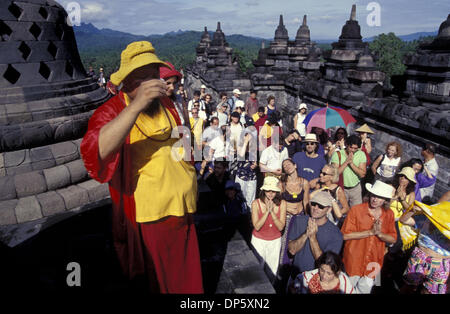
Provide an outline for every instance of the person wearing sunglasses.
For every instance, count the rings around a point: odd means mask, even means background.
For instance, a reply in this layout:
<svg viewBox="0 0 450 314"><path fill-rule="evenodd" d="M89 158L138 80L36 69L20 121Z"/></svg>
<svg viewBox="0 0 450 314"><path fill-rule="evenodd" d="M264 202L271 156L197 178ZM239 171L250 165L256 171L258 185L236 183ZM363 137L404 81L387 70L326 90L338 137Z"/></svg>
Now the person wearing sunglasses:
<svg viewBox="0 0 450 314"><path fill-rule="evenodd" d="M338 169L334 166L327 164L322 169L320 173L320 177L310 182L310 187L314 190L311 194L311 196L320 191L325 191L329 193L333 199L333 203L332 210L328 213L328 217L335 225L342 226L346 213L350 210L344 191L337 183L339 179Z"/></svg>
<svg viewBox="0 0 450 314"><path fill-rule="evenodd" d="M307 134L303 142L305 143L305 151L295 153L292 158L297 166L298 176L302 177L309 181L313 180L319 177L321 170L326 163L324 157L318 154L319 142L318 142L316 134L311 133Z"/></svg>
<svg viewBox="0 0 450 314"><path fill-rule="evenodd" d="M291 274L290 281L298 275L299 273L315 269L315 262L324 252L329 251L339 254L341 250L343 242L343 237L340 229L328 220L327 213L331 210L332 204L332 197L326 191L320 191L310 198L310 216L306 215L297 215L292 218L288 234L288 249L290 254L294 257Z"/></svg>

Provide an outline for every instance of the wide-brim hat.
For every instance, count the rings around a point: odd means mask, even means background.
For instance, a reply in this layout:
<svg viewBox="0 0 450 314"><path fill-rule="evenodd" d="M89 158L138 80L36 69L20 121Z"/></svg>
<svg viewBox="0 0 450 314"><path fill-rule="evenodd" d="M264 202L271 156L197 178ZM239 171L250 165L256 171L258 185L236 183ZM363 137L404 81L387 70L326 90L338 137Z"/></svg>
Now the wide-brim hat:
<svg viewBox="0 0 450 314"><path fill-rule="evenodd" d="M318 143L317 136L317 135L313 133L309 133L307 134L306 135L304 141L307 142L313 142Z"/></svg>
<svg viewBox="0 0 450 314"><path fill-rule="evenodd" d="M390 199L392 198L395 192L395 188L392 186L379 180L376 180L374 184L366 183L365 187L366 187L367 191L375 195L383 198Z"/></svg>
<svg viewBox="0 0 450 314"><path fill-rule="evenodd" d="M233 94L239 94L240 96L241 93L239 89L234 89L233 92Z"/></svg>
<svg viewBox="0 0 450 314"><path fill-rule="evenodd" d="M122 81L134 70L147 65L156 63L157 64L170 68L170 66L164 62L159 59L155 53L155 50L151 43L147 41L136 41L138 42L133 42L128 45L125 50L122 51L121 56L121 61L119 70L111 75L110 80L114 85L119 86Z"/></svg>
<svg viewBox="0 0 450 314"><path fill-rule="evenodd" d="M370 127L366 124L363 125L359 128L355 130L356 132L367 133L374 134L374 131L370 129Z"/></svg>
<svg viewBox="0 0 450 314"><path fill-rule="evenodd" d="M404 175L408 180L414 182L412 183L417 183L415 179L415 172L412 167L405 167L397 174L400 175Z"/></svg>
<svg viewBox="0 0 450 314"><path fill-rule="evenodd" d="M178 71L175 68L171 63L166 61L165 63L169 66L169 68L165 67L161 67L160 70L160 78L165 79L167 79L171 77L177 77L178 81L180 81L182 77L182 74Z"/></svg>
<svg viewBox="0 0 450 314"><path fill-rule="evenodd" d="M298 110L304 109L308 109L306 104L305 103L301 103L298 108Z"/></svg>
<svg viewBox="0 0 450 314"><path fill-rule="evenodd" d="M268 176L264 178L264 182L262 188L261 186L261 190L268 191L270 191L281 192L281 191L278 185L279 181L276 177L272 176Z"/></svg>

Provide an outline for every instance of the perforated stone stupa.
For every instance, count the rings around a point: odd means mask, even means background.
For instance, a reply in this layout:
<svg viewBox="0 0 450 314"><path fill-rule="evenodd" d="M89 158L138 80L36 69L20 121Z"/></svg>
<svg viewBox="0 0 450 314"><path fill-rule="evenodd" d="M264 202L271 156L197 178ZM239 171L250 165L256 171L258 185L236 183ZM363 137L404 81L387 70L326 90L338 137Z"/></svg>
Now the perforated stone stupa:
<svg viewBox="0 0 450 314"><path fill-rule="evenodd" d="M289 88L297 90L301 88L300 86L306 79L310 79L318 76L321 64L320 59L321 51L310 38L310 31L307 22L307 16L303 16L303 21L296 34L295 40L290 41L287 30L284 25L283 16L280 14L279 24L275 32L274 40L270 43L269 47L262 47L259 52L257 60L253 61L255 68L251 78L256 90L261 91L279 90L281 86L285 85Z"/></svg>
<svg viewBox="0 0 450 314"><path fill-rule="evenodd" d="M67 13L59 4L52 0L29 0L17 1L1 0L0 5L0 241L13 246L47 226L53 220L64 217L107 198L109 194L106 186L89 179L80 156L79 144L86 130L88 121L94 110L108 98L108 93L97 85L95 80L87 77L79 56L72 27L67 24Z"/></svg>
<svg viewBox="0 0 450 314"><path fill-rule="evenodd" d="M196 50L197 55L195 63L188 68L188 71L194 75L201 83L192 85L194 81L187 81L187 89L190 90L200 89L200 84L204 84L209 88L214 90L210 91L217 96L221 92L229 92L237 87L242 92L248 92L251 88L251 84L247 74L242 73L236 60L233 55L233 49L230 47L222 30L220 22L218 22L212 40L209 34L206 27Z"/></svg>

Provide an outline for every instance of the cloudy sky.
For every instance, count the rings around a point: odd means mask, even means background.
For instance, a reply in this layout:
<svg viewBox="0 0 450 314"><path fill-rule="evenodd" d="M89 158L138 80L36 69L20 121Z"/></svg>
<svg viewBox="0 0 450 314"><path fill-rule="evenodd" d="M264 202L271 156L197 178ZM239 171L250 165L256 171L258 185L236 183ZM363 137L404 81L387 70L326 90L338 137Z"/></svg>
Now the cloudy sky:
<svg viewBox="0 0 450 314"><path fill-rule="evenodd" d="M446 0L320 0L162 0L76 0L81 8L81 22L92 23L99 28L108 28L141 35L162 34L172 31L183 30L191 30L202 31L205 25L210 30L214 31L219 20L225 35L242 34L265 38L273 38L279 19L279 14L283 15L285 25L288 30L290 39L294 39L305 13L308 17L308 22L313 40L324 39L337 39L340 34L342 27L349 18L352 4L357 4L357 19L361 27L362 37L369 37L382 33L393 32L399 35L403 35L423 31L436 31L450 12L450 1ZM368 9L368 5L374 2L380 6L380 26L373 25L375 11L374 7ZM65 7L75 0L56 0ZM372 27L367 23L368 15L372 18Z"/></svg>

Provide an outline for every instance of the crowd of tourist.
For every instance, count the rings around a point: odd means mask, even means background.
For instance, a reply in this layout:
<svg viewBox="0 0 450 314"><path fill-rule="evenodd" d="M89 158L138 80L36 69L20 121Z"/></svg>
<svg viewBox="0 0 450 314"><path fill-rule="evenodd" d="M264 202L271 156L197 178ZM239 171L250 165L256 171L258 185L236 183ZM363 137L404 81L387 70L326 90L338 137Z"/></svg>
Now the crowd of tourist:
<svg viewBox="0 0 450 314"><path fill-rule="evenodd" d="M247 219L251 227L251 245L278 293L364 293L391 292L442 293L447 287L450 251L449 240L430 223L423 229L426 218L408 225L402 223L411 213L420 214L421 209L413 204L415 200L430 204L438 170L434 145L428 144L415 156L405 156L400 142L388 142L382 155L372 156L373 146L371 137L375 132L366 124L349 134L344 126L326 131L315 126L309 134L303 122L308 112L308 105L300 102L297 114L292 117L294 128L284 133L276 98L270 94L264 106L258 102L257 92L252 90L245 103L238 88L232 91L232 98L223 92L217 102L203 85L202 92L195 91L191 100L187 100L184 88L179 85L175 100L187 104L194 143L200 143L207 153L202 161L197 161L201 181L206 170L215 179L205 181L218 208L222 208L240 224ZM413 239L407 237L407 228L421 229L420 236ZM202 208L213 211L212 202ZM256 150L250 149L252 144L257 146ZM230 201L238 202L233 206L229 205ZM203 111L201 118L196 111ZM200 123L202 131L196 131Z"/></svg>
<svg viewBox="0 0 450 314"><path fill-rule="evenodd" d="M439 168L435 158L436 147L429 143L415 155L407 157L398 141L389 143L382 154L374 157L373 131L367 124L357 129L354 134L348 134L345 127L325 130L314 126L308 134L304 121L310 109L306 103L298 104L298 113L285 119L292 119L293 130L284 130L278 102L274 95L269 95L263 104L259 102L256 91L251 90L249 98L243 99L239 88L216 96L204 85L189 96L182 83L182 74L169 63L160 68L160 76L167 84L167 95L173 102L182 124L190 129L190 145L195 157L191 162L196 170L198 187L197 204L198 211L220 212L226 216L227 225L250 226L250 243L278 293L374 293L380 285L398 292L421 293L446 293L450 266L450 244L448 236L448 221L430 219L426 208L414 201L430 205ZM448 219L446 214L432 216ZM445 194L439 201L448 202Z"/></svg>

